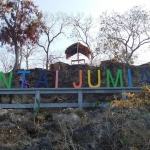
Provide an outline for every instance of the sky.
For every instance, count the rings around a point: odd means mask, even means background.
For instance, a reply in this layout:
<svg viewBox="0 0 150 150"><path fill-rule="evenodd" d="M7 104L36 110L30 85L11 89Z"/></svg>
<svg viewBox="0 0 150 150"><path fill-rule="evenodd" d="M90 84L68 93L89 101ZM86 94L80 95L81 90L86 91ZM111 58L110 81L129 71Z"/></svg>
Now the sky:
<svg viewBox="0 0 150 150"><path fill-rule="evenodd" d="M147 7L145 8L150 8L150 1L148 0L128 0L124 1L118 0L81 0L34 0L35 4L37 4L41 10L46 11L53 13L60 11L67 12L65 13L70 13L83 12L88 15L93 15L95 16L100 14L101 12L106 11L110 11L114 10L120 12L122 12L132 7L132 6L136 6L141 5Z"/></svg>
<svg viewBox="0 0 150 150"><path fill-rule="evenodd" d="M88 16L89 15L90 15L95 18L97 18L101 13L106 11L110 12L114 11L122 13L122 12L126 11L134 6L141 6L148 10L149 9L150 11L150 0L107 0L64 0L34 0L35 4L39 6L39 9L43 11L44 12L54 13L59 12L64 12L68 14L77 14L78 12L83 13ZM60 39L62 40L58 40L59 45L55 42L54 46L53 44L53 49L57 49L65 53L65 49L69 46L74 43L74 42L68 39ZM136 63L139 64L149 62L149 58L145 57L146 56L145 53L144 54L140 54L139 61ZM71 59L75 59L78 57L74 56L67 60L64 60L65 62L70 63ZM87 60L85 56L85 58L88 63L88 58Z"/></svg>
<svg viewBox="0 0 150 150"><path fill-rule="evenodd" d="M36 5L39 6L39 10L43 11L41 12L55 13L60 12L64 12L68 14L72 14L83 13L88 16L90 15L94 18L97 18L101 13L106 11L109 12L115 11L118 12L122 13L122 12L126 11L134 6L141 6L148 10L149 9L150 11L150 0L33 0ZM68 39L61 38L57 40L56 40L52 46L51 49L54 51L60 51L60 52L64 57L63 61L69 64L70 64L71 60L73 60L77 58L77 56L76 55L67 60L65 58L65 52L66 48L75 42ZM150 56L150 53L146 52L148 53L143 53L139 55L139 58L137 64L142 64L150 61L148 56ZM41 67L42 69L43 65L42 62L39 57L36 56L32 56L29 60L33 62L33 66L36 67ZM80 56L80 58L84 58L88 64L89 60L85 57L83 56ZM105 58L101 58L101 60L105 60ZM22 68L25 68L25 64L23 64L24 67Z"/></svg>

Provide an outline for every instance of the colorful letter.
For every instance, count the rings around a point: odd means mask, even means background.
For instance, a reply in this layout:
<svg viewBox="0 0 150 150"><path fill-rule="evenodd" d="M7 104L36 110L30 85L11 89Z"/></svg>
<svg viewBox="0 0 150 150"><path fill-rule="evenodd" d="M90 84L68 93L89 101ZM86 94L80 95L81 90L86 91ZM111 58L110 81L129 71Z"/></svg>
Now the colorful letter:
<svg viewBox="0 0 150 150"><path fill-rule="evenodd" d="M82 84L82 70L79 70L79 85L75 85L77 84L74 82L73 83L74 88L81 88Z"/></svg>
<svg viewBox="0 0 150 150"><path fill-rule="evenodd" d="M145 82L150 83L150 78L145 68L144 70L143 68L140 80L140 83ZM144 74L146 77L145 81L144 79Z"/></svg>
<svg viewBox="0 0 150 150"><path fill-rule="evenodd" d="M116 80L114 83L114 80L111 74L110 70L106 70L107 78L107 87L110 87L110 78L113 85L113 87L117 87L118 81L120 76L120 87L123 87L122 72L122 70L120 69L118 69Z"/></svg>
<svg viewBox="0 0 150 150"><path fill-rule="evenodd" d="M25 76L26 74L30 74L30 71L20 70L19 69L18 74L22 74L22 83L21 88L23 88L23 84L25 80Z"/></svg>
<svg viewBox="0 0 150 150"><path fill-rule="evenodd" d="M100 74L100 70L98 70L98 84L94 86L91 84L90 70L88 70L88 83L89 87L93 88L97 88L100 87L101 81L100 77L101 79Z"/></svg>
<svg viewBox="0 0 150 150"><path fill-rule="evenodd" d="M132 87L132 80L131 75L131 71L132 70L128 69L128 86L131 87Z"/></svg>
<svg viewBox="0 0 150 150"><path fill-rule="evenodd" d="M45 84L48 89L48 86L49 88L48 83L46 76L46 73L43 69L40 75L40 77L36 85L36 88L38 88L39 84ZM43 77L44 80L42 80Z"/></svg>
<svg viewBox="0 0 150 150"><path fill-rule="evenodd" d="M2 80L3 78L4 84L5 84L7 88L11 88L12 78L13 73L11 72L10 71L9 76L8 83L5 76L3 72L0 72L0 89L2 86Z"/></svg>
<svg viewBox="0 0 150 150"><path fill-rule="evenodd" d="M58 88L58 75L59 71L57 70L56 70L55 83L55 88Z"/></svg>

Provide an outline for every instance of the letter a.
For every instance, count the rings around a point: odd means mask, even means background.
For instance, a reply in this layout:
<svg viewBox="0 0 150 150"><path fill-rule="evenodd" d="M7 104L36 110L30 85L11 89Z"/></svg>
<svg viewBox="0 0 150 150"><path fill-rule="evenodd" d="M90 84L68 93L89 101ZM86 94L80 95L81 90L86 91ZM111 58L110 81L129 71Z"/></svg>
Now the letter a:
<svg viewBox="0 0 150 150"><path fill-rule="evenodd" d="M49 88L48 83L46 76L46 72L43 70L40 75L40 77L36 85L36 88L38 88L39 84L45 84L48 89L48 86ZM43 77L44 80L42 80Z"/></svg>

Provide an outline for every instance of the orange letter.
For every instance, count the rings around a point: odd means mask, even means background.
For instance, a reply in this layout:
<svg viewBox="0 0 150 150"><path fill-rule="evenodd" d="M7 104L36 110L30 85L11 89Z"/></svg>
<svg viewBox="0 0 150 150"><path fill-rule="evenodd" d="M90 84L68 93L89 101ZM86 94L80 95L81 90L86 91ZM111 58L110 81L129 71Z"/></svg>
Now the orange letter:
<svg viewBox="0 0 150 150"><path fill-rule="evenodd" d="M79 85L76 85L74 81L73 84L74 88L81 88L82 84L82 70L79 70Z"/></svg>

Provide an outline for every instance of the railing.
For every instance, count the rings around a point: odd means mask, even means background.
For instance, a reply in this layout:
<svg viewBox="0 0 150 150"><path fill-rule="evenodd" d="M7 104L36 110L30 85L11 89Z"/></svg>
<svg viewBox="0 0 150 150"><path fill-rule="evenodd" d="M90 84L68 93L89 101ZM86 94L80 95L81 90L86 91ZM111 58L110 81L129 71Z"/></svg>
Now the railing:
<svg viewBox="0 0 150 150"><path fill-rule="evenodd" d="M80 109L82 109L84 107L90 107L94 105L95 104L94 102L92 103L83 102L83 93L87 93L85 94L92 93L121 93L122 95L122 99L126 100L126 96L123 94L126 92L139 92L143 89L140 87L101 87L99 88L27 88L23 89L19 88L5 89L0 89L0 95L17 95L21 94L26 95L34 94L35 95L34 104L0 104L0 108L34 108L34 110L37 106L37 99L40 102L40 95L45 94L78 94L78 103L40 103L40 106L42 108L52 108L71 107L77 107ZM108 103L102 103L98 106L107 106L110 104Z"/></svg>

